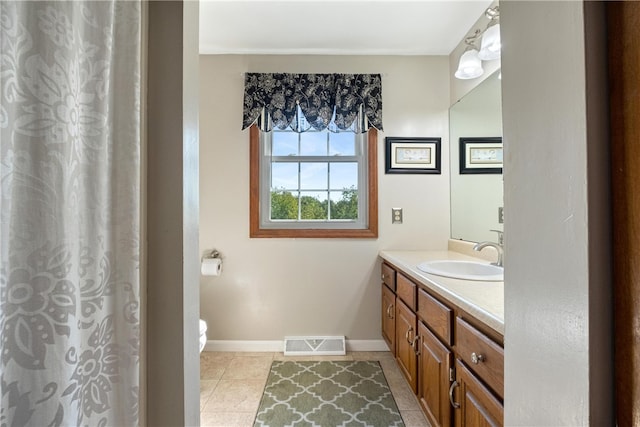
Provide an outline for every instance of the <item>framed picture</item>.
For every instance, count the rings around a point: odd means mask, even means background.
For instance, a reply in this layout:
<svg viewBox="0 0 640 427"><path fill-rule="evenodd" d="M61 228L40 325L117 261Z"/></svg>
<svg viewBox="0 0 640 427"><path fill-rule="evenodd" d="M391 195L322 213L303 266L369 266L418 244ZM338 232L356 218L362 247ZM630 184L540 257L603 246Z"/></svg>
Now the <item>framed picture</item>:
<svg viewBox="0 0 640 427"><path fill-rule="evenodd" d="M459 154L460 162L460 174L502 174L503 160L503 146L501 137L488 137L484 138L480 137L462 137L459 139L460 145L460 150Z"/></svg>
<svg viewBox="0 0 640 427"><path fill-rule="evenodd" d="M441 174L441 138L399 137L385 137L386 151L386 164L385 173L390 174Z"/></svg>

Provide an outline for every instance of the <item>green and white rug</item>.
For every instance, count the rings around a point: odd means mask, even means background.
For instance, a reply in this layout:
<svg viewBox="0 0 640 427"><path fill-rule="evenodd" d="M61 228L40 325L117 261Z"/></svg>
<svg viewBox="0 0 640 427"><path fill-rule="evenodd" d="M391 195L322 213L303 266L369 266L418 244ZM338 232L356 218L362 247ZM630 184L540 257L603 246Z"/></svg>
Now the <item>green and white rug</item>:
<svg viewBox="0 0 640 427"><path fill-rule="evenodd" d="M379 363L375 361L324 361L320 362L302 361L273 361L255 421L254 427L278 427L282 426L309 427L367 426L376 427L405 427Z"/></svg>

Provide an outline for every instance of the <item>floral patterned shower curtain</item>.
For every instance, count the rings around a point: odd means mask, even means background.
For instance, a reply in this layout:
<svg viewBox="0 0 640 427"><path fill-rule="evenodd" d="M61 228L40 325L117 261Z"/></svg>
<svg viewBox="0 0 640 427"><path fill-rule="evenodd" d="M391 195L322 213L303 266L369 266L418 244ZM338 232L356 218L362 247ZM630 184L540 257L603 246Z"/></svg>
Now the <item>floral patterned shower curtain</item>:
<svg viewBox="0 0 640 427"><path fill-rule="evenodd" d="M140 323L139 294L140 139L141 33L141 3L134 1L68 1L33 2L1 1L0 6L0 151L1 217L0 240L0 369L1 403L0 426L125 426L138 424L139 344Z"/></svg>

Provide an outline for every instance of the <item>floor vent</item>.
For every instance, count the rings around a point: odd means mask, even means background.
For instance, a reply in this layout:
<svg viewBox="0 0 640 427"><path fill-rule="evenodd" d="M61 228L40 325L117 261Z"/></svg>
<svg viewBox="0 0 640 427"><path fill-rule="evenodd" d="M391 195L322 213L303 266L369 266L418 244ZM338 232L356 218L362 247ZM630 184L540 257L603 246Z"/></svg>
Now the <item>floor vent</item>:
<svg viewBox="0 0 640 427"><path fill-rule="evenodd" d="M285 337L284 342L284 356L301 356L324 355L346 355L345 336L316 336L314 337Z"/></svg>

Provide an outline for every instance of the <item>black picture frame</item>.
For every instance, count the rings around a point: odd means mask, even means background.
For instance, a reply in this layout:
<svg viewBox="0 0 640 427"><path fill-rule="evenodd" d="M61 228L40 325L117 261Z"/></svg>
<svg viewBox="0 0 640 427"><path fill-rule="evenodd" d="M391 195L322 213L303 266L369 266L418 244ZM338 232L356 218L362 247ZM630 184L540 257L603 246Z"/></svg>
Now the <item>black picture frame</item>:
<svg viewBox="0 0 640 427"><path fill-rule="evenodd" d="M501 137L459 137L459 158L460 174L502 174L503 162L503 146Z"/></svg>
<svg viewBox="0 0 640 427"><path fill-rule="evenodd" d="M385 137L386 154L385 159L385 174L441 174L441 138L435 137Z"/></svg>

